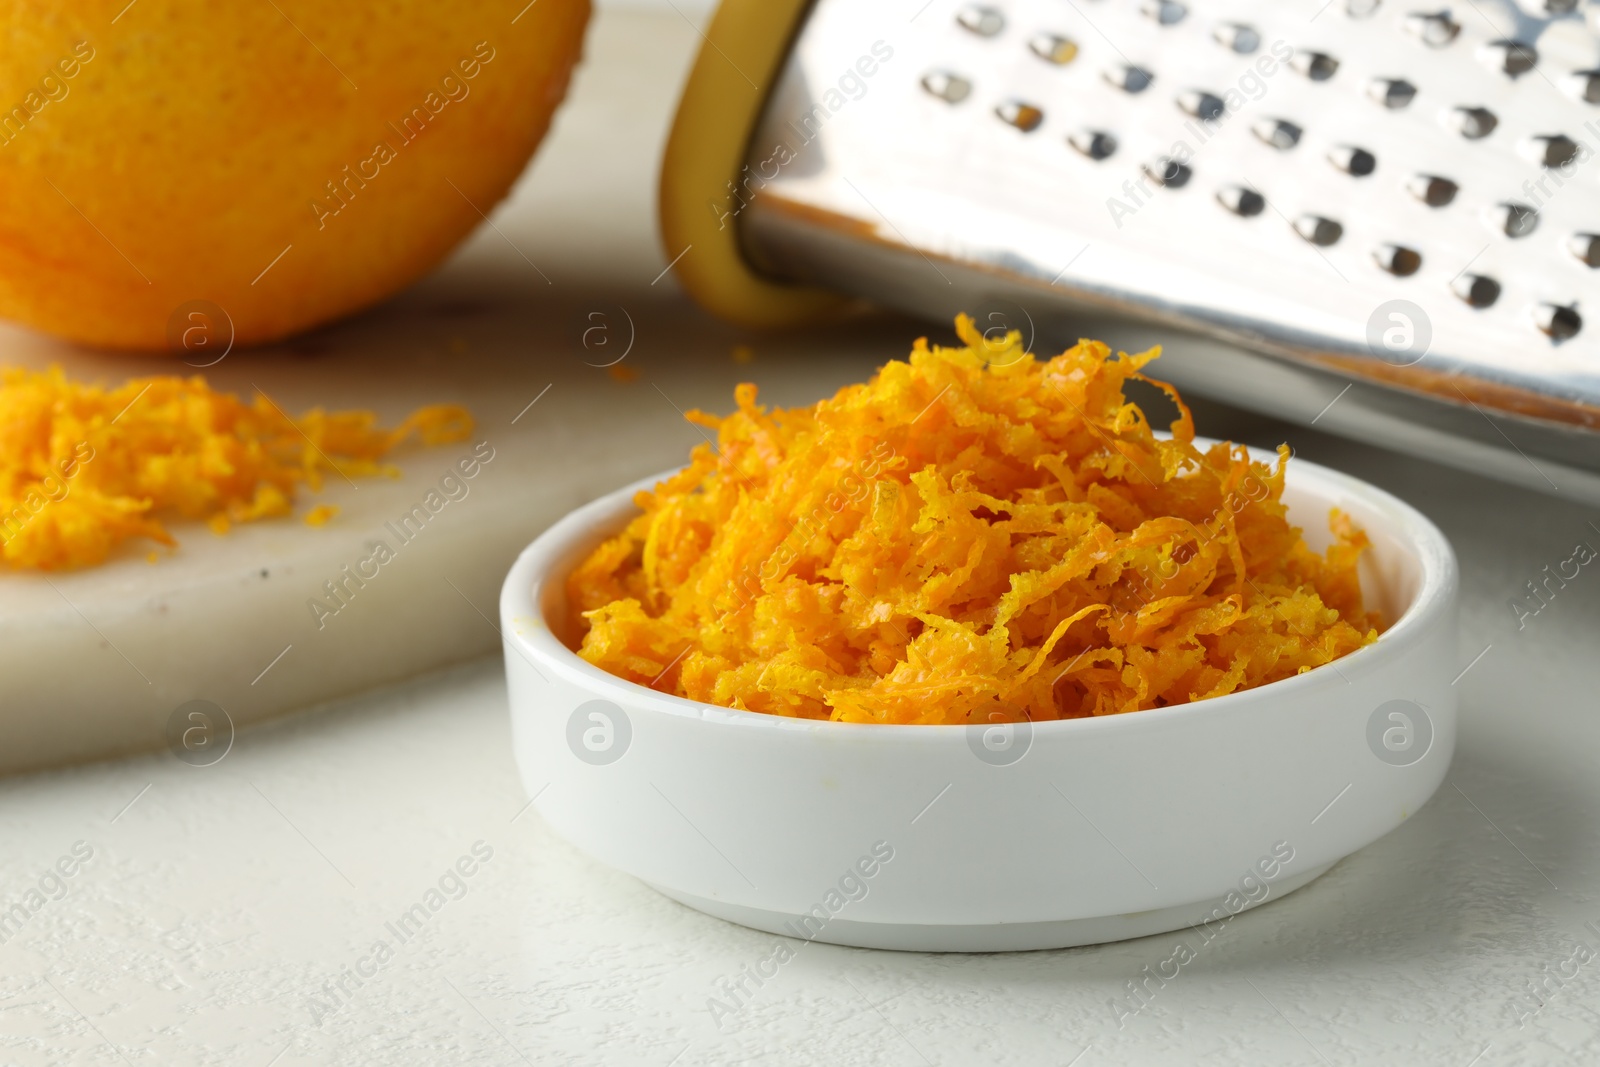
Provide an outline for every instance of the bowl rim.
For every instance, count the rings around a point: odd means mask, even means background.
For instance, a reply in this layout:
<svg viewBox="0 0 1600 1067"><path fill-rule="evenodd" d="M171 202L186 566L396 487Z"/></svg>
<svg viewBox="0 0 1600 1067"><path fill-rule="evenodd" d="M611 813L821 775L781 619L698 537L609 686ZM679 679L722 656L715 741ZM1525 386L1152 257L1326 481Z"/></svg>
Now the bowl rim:
<svg viewBox="0 0 1600 1067"><path fill-rule="evenodd" d="M500 615L507 657L514 651L538 670L551 670L566 681L629 709L752 729L787 730L813 736L820 732L889 732L909 743L959 741L972 728L988 729L988 724L920 724L843 722L789 717L697 702L617 677L587 662L554 634L539 605L546 582L566 579L561 561L572 554L575 543L594 539L596 527L618 528L637 491L648 489L681 470L681 466L631 482L577 508L541 533L519 555L501 588ZM1374 643L1307 672L1223 696L1132 713L1030 722L1034 740L1064 731L1161 729L1202 717L1257 712L1334 682L1353 683L1348 674L1367 675L1384 669L1450 619L1456 603L1459 579L1456 556L1445 534L1418 509L1385 490L1352 475L1294 456L1287 471L1290 482L1321 483L1325 496L1349 495L1386 517L1389 532L1410 547L1420 564L1423 579L1409 607ZM1250 448L1251 459L1266 460L1264 449ZM964 729L917 729L908 727L962 725ZM1196 436L1195 443L1203 446L1215 440Z"/></svg>

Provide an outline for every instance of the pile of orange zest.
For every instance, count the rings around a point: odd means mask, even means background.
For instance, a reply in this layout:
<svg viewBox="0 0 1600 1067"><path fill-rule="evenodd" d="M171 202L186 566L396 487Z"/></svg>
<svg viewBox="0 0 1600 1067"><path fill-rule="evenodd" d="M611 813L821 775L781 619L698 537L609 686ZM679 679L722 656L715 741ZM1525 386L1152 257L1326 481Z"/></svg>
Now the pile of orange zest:
<svg viewBox="0 0 1600 1067"><path fill-rule="evenodd" d="M1160 439L1124 388L1160 351L1112 357L1105 344L1085 341L1047 362L1033 359L1017 335L984 337L964 315L957 320L960 349L916 343L908 362L890 361L874 378L808 408L766 411L749 383L736 389L738 412L721 419L692 411L690 419L717 431L717 444L695 447L689 467L635 497L641 513L568 576L571 636L584 659L618 676L696 701L778 715L864 723L971 724L1082 717L1177 705L1247 689L1321 666L1376 639L1381 620L1364 611L1356 565L1367 538L1337 511L1330 518L1334 539L1325 555L1311 551L1280 503L1289 449L1266 465L1230 443L1196 447L1191 413L1171 387L1158 382L1180 414Z"/></svg>
<svg viewBox="0 0 1600 1067"><path fill-rule="evenodd" d="M248 404L235 395L211 390L202 377L161 376L131 380L115 389L69 381L58 367L42 373L13 367L0 372L0 555L14 567L52 570L98 564L130 538L147 538L170 546L176 543L163 524L163 516L202 520L222 534L231 524L290 514L300 486L319 491L328 472L339 478L399 474L383 457L413 436L428 446L463 440L472 433L472 417L462 406L438 405L418 409L392 430L381 427L374 412L311 410L295 420L262 393ZM307 517L315 523L332 516L322 507Z"/></svg>

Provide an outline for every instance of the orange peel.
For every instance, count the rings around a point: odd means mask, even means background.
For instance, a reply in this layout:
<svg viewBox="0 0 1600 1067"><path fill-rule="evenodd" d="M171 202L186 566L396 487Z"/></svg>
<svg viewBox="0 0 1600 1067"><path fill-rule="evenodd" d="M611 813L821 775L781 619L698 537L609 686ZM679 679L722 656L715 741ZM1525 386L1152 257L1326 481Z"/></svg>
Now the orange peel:
<svg viewBox="0 0 1600 1067"><path fill-rule="evenodd" d="M573 570L566 584L580 656L617 676L697 701L779 715L864 723L965 724L1085 717L1176 705L1248 689L1322 666L1376 639L1382 620L1364 610L1357 565L1367 537L1342 513L1329 516L1334 541L1324 554L1311 551L1281 502L1289 451L1264 464L1233 443L1196 445L1193 417L1176 390L1141 373L1160 349L1129 356L1088 340L1049 360L1034 359L1016 334L985 336L963 315L956 322L960 348L916 342L910 356L810 407L769 410L757 404L754 384L736 388L737 411L723 419L692 411L688 418L716 431L716 445L696 446L687 467L635 497L641 513ZM1124 393L1129 381L1149 382L1167 394L1179 413L1164 437Z"/></svg>
<svg viewBox="0 0 1600 1067"><path fill-rule="evenodd" d="M170 546L176 543L162 521L163 515L205 521L216 534L225 534L233 524L290 514L300 486L320 490L325 473L354 477L400 473L382 458L413 435L427 446L465 439L473 431L470 413L455 404L419 408L394 429L380 427L376 413L362 410L328 412L318 408L293 419L262 393L248 403L235 395L212 390L202 377L163 376L134 379L113 388L71 381L57 367L41 373L12 367L0 374L0 557L15 567L54 570L99 564L128 539L145 538ZM315 526L327 521L338 509L322 504L306 517Z"/></svg>

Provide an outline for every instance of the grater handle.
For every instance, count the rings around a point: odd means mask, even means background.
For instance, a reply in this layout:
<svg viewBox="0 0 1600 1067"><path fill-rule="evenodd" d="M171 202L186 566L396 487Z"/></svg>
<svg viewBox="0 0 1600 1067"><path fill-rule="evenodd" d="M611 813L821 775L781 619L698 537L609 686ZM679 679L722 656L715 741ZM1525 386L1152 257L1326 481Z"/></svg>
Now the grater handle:
<svg viewBox="0 0 1600 1067"><path fill-rule="evenodd" d="M753 272L741 251L736 221L720 204L728 204L729 192L744 166L751 137L811 0L723 0L712 19L680 100L663 159L659 205L663 243L678 280L696 302L721 318L746 326L769 328L800 324L841 309L848 302L840 295L820 289L778 282Z"/></svg>

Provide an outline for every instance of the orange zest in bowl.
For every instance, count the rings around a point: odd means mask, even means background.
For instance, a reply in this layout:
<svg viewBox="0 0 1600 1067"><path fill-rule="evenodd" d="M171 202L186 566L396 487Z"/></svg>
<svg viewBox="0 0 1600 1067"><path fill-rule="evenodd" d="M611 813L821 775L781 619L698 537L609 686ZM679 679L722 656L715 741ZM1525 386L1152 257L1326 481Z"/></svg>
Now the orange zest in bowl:
<svg viewBox="0 0 1600 1067"><path fill-rule="evenodd" d="M171 546L176 543L163 524L162 515L205 521L219 535L236 523L289 514L300 486L320 490L326 472L349 478L400 473L382 458L413 435L428 445L464 440L472 432L472 416L459 405L435 405L416 410L394 429L382 428L374 412L313 410L293 419L262 393L249 404L232 394L213 391L201 377L163 376L135 379L113 389L71 381L56 367L44 373L14 368L0 373L0 555L14 567L50 570L99 564L126 540L143 537ZM306 517L314 526L328 520L337 510L324 504Z"/></svg>
<svg viewBox="0 0 1600 1067"><path fill-rule="evenodd" d="M642 513L571 572L566 585L581 657L616 676L697 701L779 715L865 723L966 724L1085 717L1169 706L1245 690L1324 665L1375 640L1382 622L1364 609L1356 564L1367 537L1338 511L1329 517L1334 540L1324 555L1310 550L1281 502L1289 450L1267 465L1231 443L1196 446L1192 415L1173 388L1141 374L1160 349L1129 356L1088 340L1047 361L1027 354L1018 335L983 336L964 315L955 323L963 348L916 343L910 356L808 408L766 410L748 383L735 390L738 410L724 419L692 411L688 418L717 431L717 444L695 447L688 467L635 498ZM1160 438L1123 389L1131 379L1156 385L1177 405L1178 417Z"/></svg>

